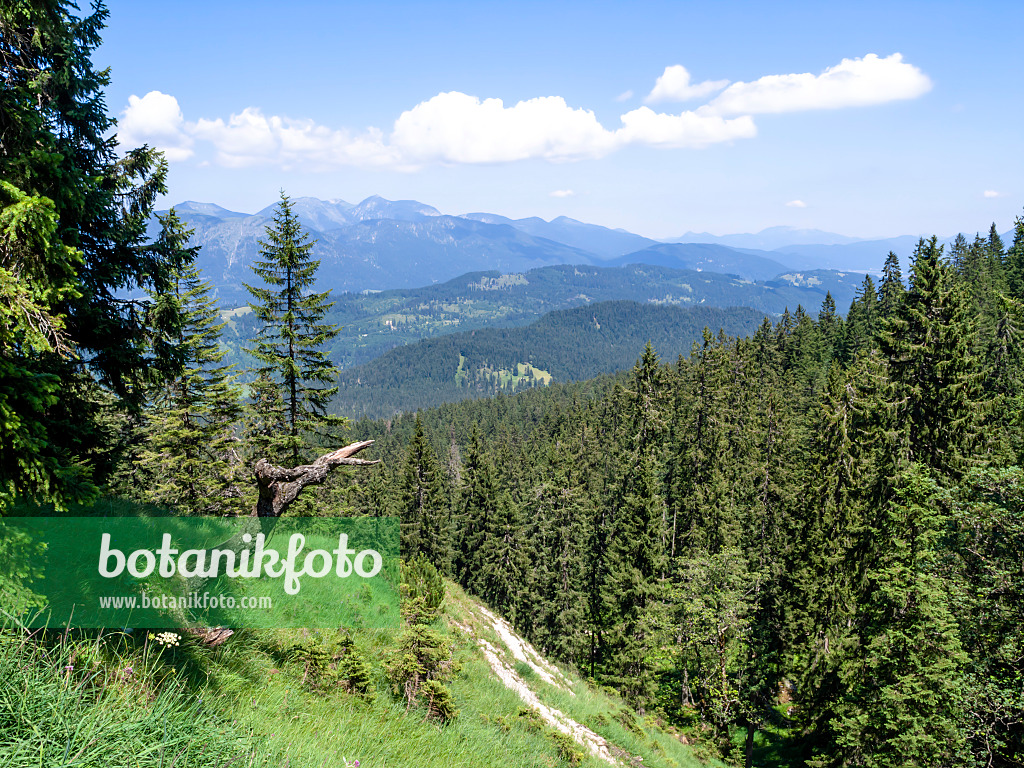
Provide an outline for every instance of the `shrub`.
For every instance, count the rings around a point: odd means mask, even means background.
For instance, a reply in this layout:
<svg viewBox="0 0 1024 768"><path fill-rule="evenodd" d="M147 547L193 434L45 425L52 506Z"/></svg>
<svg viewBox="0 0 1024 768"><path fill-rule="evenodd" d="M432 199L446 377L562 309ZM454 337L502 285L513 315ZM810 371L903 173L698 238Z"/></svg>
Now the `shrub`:
<svg viewBox="0 0 1024 768"><path fill-rule="evenodd" d="M407 564L403 563L402 572L402 613L409 624L429 624L437 618L442 608L445 595L445 589L442 577L433 564L421 555Z"/></svg>

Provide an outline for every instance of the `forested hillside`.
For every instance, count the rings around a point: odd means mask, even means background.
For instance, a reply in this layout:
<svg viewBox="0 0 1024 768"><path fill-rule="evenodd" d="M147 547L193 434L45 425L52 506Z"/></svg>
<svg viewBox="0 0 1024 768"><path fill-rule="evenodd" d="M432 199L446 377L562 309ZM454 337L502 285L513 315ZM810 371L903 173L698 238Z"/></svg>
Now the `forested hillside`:
<svg viewBox="0 0 1024 768"><path fill-rule="evenodd" d="M401 515L405 552L422 554L513 621L544 652L571 663L627 696L637 708L708 734L727 759L759 765L1017 765L1024 753L1020 650L1024 635L1024 533L1021 306L1024 291L1024 220L1018 220L1014 243L1006 250L998 238L957 241L949 252L922 240L909 267L909 288L900 282L894 257L878 290L867 280L844 321L827 305L817 317L789 314L744 339L708 333L690 357L663 360L649 347L628 375L438 408L389 422L357 422L357 433L376 438L386 467L380 476L360 478L354 513Z"/></svg>
<svg viewBox="0 0 1024 768"><path fill-rule="evenodd" d="M552 312L528 326L505 329L484 329L451 334L394 349L367 364L342 371L333 408L344 416L383 416L462 399L494 395L557 382L586 379L630 366L636 350L649 341L671 356L687 354L706 326L721 329L731 335L745 335L753 331L763 316L751 308L675 307L616 301Z"/></svg>
<svg viewBox="0 0 1024 768"><path fill-rule="evenodd" d="M770 315L781 314L786 308L817 307L829 291L840 308L848 305L864 275L826 270L787 273L765 282L753 282L722 274L638 264L614 268L557 265L504 275L497 271L470 273L444 283L416 288L336 294L326 319L341 330L328 346L330 360L343 369L366 363L392 348L425 338L488 327L508 327L531 323L548 312L605 301L622 300L683 306L749 307ZM247 305L221 312L228 323L223 336L231 361L246 369L251 362L240 352L260 325L250 313Z"/></svg>

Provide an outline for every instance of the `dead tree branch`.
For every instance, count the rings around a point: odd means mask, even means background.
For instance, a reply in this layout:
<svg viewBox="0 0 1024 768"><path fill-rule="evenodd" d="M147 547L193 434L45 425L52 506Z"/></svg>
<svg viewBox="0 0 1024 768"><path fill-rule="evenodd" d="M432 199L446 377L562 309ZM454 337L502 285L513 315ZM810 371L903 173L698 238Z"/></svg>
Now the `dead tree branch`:
<svg viewBox="0 0 1024 768"><path fill-rule="evenodd" d="M265 458L255 462L254 471L259 493L255 513L259 517L279 517L306 486L324 482L331 470L340 465L369 466L380 462L353 458L355 454L372 445L374 441L368 440L354 443L319 457L311 464L289 468L274 466Z"/></svg>

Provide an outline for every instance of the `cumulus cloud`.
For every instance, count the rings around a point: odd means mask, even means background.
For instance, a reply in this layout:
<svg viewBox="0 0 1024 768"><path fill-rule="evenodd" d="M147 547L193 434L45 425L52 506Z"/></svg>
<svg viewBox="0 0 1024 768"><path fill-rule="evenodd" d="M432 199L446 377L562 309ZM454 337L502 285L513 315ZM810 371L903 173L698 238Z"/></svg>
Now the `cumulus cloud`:
<svg viewBox="0 0 1024 768"><path fill-rule="evenodd" d="M757 130L752 118L748 116L726 119L720 116L686 112L676 115L655 112L646 106L622 115L623 127L616 133L624 144L641 144L665 148L701 148L717 143L756 136Z"/></svg>
<svg viewBox="0 0 1024 768"><path fill-rule="evenodd" d="M806 208L807 204L803 201L799 199L795 199L790 201L784 204L788 207L802 208Z"/></svg>
<svg viewBox="0 0 1024 768"><path fill-rule="evenodd" d="M119 138L124 146L148 143L165 151L171 162L191 158L201 146L211 149L198 160L233 168L262 164L323 170L346 166L383 167L410 171L429 164L494 164L534 159L562 162L603 157L628 145L662 148L700 148L757 136L753 114L859 106L919 96L931 87L930 79L896 53L883 59L871 53L862 59L848 59L820 74L770 75L749 83L735 82L702 107L678 113L657 112L646 105L620 115L620 127L606 129L592 110L570 105L560 96L539 97L507 105L499 98L481 98L456 91L440 93L399 114L389 132L371 127L360 133L331 128L306 120L266 114L252 106L228 117L201 118L188 122L174 97L154 90L142 97L132 95L120 121ZM646 101L678 100L707 96L725 87L728 81L707 81L692 85L686 68L676 65L665 69ZM619 98L632 98L630 91Z"/></svg>
<svg viewBox="0 0 1024 768"><path fill-rule="evenodd" d="M566 198L575 196L576 193L570 189L563 189L561 190L555 190L550 193L550 196L556 198Z"/></svg>
<svg viewBox="0 0 1024 768"><path fill-rule="evenodd" d="M289 166L305 164L321 167L343 165L391 165L396 159L394 151L385 146L382 133L372 129L359 136L355 136L346 131L329 129L310 120L296 120L275 116L266 116L257 108L246 108L241 113L230 116L229 121L200 119L186 127L196 138L210 143L217 149L217 162L228 167L241 167L258 164L273 163Z"/></svg>
<svg viewBox="0 0 1024 768"><path fill-rule="evenodd" d="M984 198L996 198L1001 196L1000 192L993 190L986 190L982 193Z"/></svg>
<svg viewBox="0 0 1024 768"><path fill-rule="evenodd" d="M864 106L897 100L918 98L932 88L931 80L918 68L903 61L902 54L896 53L884 58L871 53L860 59L845 59L817 76L809 73L765 76L755 81L734 83L702 109L718 114L760 114Z"/></svg>
<svg viewBox="0 0 1024 768"><path fill-rule="evenodd" d="M169 161L180 161L193 156L193 140L184 130L185 124L181 109L175 97L158 91L151 91L141 98L135 95L130 95L128 105L122 113L118 126L118 141L122 146L133 147L148 144L163 151Z"/></svg>
<svg viewBox="0 0 1024 768"><path fill-rule="evenodd" d="M680 65L667 66L662 75L657 78L654 88L645 99L646 104L669 101L680 102L706 97L722 89L729 84L728 80L705 81L695 84L691 84L691 76L687 69Z"/></svg>
<svg viewBox="0 0 1024 768"><path fill-rule="evenodd" d="M601 157L616 148L616 137L602 126L592 111L570 107L562 97L538 97L505 108L502 99L482 99L457 92L441 93L405 112L396 121L389 141L408 162L499 163L538 158L556 161Z"/></svg>

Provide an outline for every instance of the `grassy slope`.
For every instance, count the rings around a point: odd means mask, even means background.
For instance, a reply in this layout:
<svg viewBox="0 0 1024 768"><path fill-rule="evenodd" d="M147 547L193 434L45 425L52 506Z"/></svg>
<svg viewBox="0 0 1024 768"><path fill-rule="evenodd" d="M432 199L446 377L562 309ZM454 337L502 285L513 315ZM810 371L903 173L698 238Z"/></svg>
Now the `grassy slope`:
<svg viewBox="0 0 1024 768"><path fill-rule="evenodd" d="M455 644L458 670L450 685L460 716L443 727L427 719L421 707L408 708L388 692L382 669L397 640L392 632L364 630L354 633L355 645L373 666L377 693L371 701L336 689L313 691L303 679L304 667L283 653L303 632L241 632L214 652L197 647L184 637L179 647L162 647L144 636L107 635L106 640L54 638L46 650L10 631L0 633L0 669L5 676L0 688L0 764L13 767L63 764L65 754L90 757L74 765L117 765L161 766L179 765L329 767L358 764L362 767L451 768L461 766L556 766L572 764L549 729L524 711L522 700L497 679L479 650L480 637L504 649L496 633L480 623L477 603L451 584L444 614L435 626ZM564 669L577 696L562 692L525 673L523 677L544 702L592 729L622 750L624 765L694 768L704 764L674 736L646 720L637 720L620 701L589 688L576 674ZM578 765L594 768L608 764L588 755Z"/></svg>

